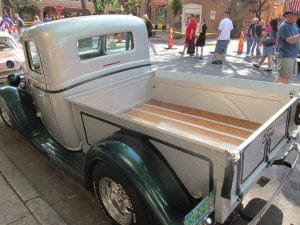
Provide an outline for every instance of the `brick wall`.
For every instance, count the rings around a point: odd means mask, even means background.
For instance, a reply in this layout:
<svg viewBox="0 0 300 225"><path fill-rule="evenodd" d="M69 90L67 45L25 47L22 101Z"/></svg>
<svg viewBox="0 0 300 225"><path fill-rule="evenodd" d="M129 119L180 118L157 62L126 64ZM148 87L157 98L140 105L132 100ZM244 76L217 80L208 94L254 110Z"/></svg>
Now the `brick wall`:
<svg viewBox="0 0 300 225"><path fill-rule="evenodd" d="M61 7L62 5L62 9L67 8L76 9L80 9L82 8L81 3L81 1L60 0L43 0L43 1L32 3L39 8L40 16L44 16L42 15L45 8L46 6L47 8L47 12L49 12L49 14L56 15L56 6L60 5ZM87 2L89 1L85 0L86 4L86 8L92 13L94 12L94 6L92 2ZM53 7L55 9L49 9L49 7Z"/></svg>
<svg viewBox="0 0 300 225"><path fill-rule="evenodd" d="M217 32L218 25L225 11L229 8L231 0L225 0L221 1L217 0L183 0L183 4L198 4L202 5L202 17L206 18L206 22L208 27L208 32ZM141 7L140 15L141 14L142 15L148 11L148 13L151 19L154 24L161 23L165 26L168 25L174 26L174 21L175 23L173 12L170 6L168 6L168 15L166 19L166 20L161 21L157 21L156 9L154 8L153 7L150 14L147 8L148 7ZM212 11L216 11L216 19L214 20L210 20L210 12ZM178 16L177 21L182 19ZM141 0L144 2L147 0ZM147 4L142 4L145 5Z"/></svg>
<svg viewBox="0 0 300 225"><path fill-rule="evenodd" d="M61 5L64 9L64 7L73 8L81 8L81 1L79 0L79 1L61 0L45 0L41 1L38 1L33 4L39 7L51 6L56 7L57 5ZM87 2L89 1L85 0L87 9L91 10L89 11L94 11L94 7L92 2Z"/></svg>

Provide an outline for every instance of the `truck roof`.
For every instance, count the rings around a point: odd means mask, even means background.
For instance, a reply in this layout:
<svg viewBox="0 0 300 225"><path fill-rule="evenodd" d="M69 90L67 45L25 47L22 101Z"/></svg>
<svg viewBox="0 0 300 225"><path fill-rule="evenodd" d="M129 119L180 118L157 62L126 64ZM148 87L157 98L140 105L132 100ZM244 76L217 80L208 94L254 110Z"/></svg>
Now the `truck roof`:
<svg viewBox="0 0 300 225"><path fill-rule="evenodd" d="M38 36L40 41L47 41L50 37L52 38L56 37L56 40L61 42L68 41L62 38L64 36L70 36L73 38L86 37L93 36L97 31L114 32L117 30L121 32L131 30L138 30L145 25L142 19L134 16L124 15L96 15L92 16L86 16L76 17L53 21L44 23L31 27L27 29L23 32L23 36ZM42 32L47 32L43 35L40 35Z"/></svg>
<svg viewBox="0 0 300 225"><path fill-rule="evenodd" d="M91 77L96 77L95 73L99 73L104 71L114 72L119 66L121 69L129 63L136 62L140 62L138 66L145 65L150 63L149 55L147 31L144 21L138 17L126 15L98 15L96 16L87 16L71 18L49 22L34 26L24 30L22 34L22 40L24 44L27 41L33 41L37 47L42 64L45 80L47 87L52 90L65 89L69 86L73 86L77 83L86 80L91 80ZM85 60L80 59L77 48L79 40L104 35L114 34L124 32L131 32L133 36L134 46L134 50L124 54L117 54ZM113 62L120 62L109 68L103 66Z"/></svg>

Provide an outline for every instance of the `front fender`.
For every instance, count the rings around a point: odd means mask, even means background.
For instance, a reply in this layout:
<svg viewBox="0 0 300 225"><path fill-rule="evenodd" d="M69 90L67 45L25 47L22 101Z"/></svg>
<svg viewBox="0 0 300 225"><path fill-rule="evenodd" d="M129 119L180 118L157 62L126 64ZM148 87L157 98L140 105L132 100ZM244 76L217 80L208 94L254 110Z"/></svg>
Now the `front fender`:
<svg viewBox="0 0 300 225"><path fill-rule="evenodd" d="M32 99L29 92L26 90L16 88L18 87L9 86L5 86L0 88L0 95L6 103L10 111L14 118L16 128L22 133L26 138L31 139L36 135L36 131L41 127L41 123L37 117L32 103Z"/></svg>
<svg viewBox="0 0 300 225"><path fill-rule="evenodd" d="M148 210L156 219L156 224L166 225L175 224L183 224L183 219L186 213L192 209L191 197L185 189L171 168L161 155L150 142L143 138L130 136L125 134L118 134L97 144L88 151L86 158L86 168L85 166L86 177L88 177L92 172L93 167L99 160L111 163L114 167L118 169L134 188L138 195L143 201Z"/></svg>

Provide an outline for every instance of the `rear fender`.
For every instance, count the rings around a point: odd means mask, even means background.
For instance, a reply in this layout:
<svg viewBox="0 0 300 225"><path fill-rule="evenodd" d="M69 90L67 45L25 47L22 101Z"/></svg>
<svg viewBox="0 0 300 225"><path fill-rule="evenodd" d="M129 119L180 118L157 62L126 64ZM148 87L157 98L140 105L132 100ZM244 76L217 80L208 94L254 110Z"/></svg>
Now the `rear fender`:
<svg viewBox="0 0 300 225"><path fill-rule="evenodd" d="M136 135L119 134L98 143L88 151L86 158L86 163L85 172L90 184L91 184L91 175L95 164L100 161L110 162L130 183L151 214L156 218L156 224L168 225L171 224L182 224L185 214L192 209L191 197L185 189L173 171L157 150L147 139Z"/></svg>

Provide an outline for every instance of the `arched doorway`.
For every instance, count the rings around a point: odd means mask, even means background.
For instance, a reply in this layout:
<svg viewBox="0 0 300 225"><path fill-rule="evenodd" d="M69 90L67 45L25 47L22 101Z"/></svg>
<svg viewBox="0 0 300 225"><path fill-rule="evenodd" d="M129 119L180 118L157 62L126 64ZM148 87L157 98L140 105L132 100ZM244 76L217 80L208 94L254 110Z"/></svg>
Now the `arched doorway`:
<svg viewBox="0 0 300 225"><path fill-rule="evenodd" d="M57 13L55 8L50 6L46 6L44 9L43 13L43 17L44 19L47 14L49 17L52 15L56 17Z"/></svg>

